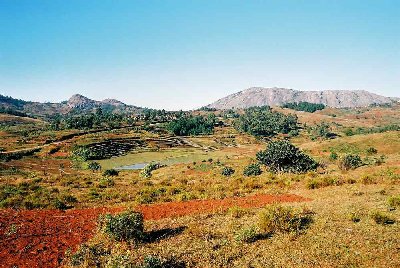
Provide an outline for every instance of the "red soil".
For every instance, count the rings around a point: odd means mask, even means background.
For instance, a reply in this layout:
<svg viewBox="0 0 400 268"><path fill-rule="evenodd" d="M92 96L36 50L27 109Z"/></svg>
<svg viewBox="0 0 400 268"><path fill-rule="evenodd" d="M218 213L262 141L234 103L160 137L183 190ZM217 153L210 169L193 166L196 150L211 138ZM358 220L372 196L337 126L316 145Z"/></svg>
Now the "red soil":
<svg viewBox="0 0 400 268"><path fill-rule="evenodd" d="M123 208L92 208L90 209L74 209L65 211L53 210L26 210L18 211L9 209L0 211L0 267L55 267L59 266L67 249L73 250L92 237L96 229L96 222L98 215L106 213L115 213L123 210ZM168 203L138 206L137 210L143 212L145 220L156 220L164 218L224 210L232 206L249 207L261 207L272 202L300 202L310 200L296 195L258 195L238 198L228 198L221 200L194 200L186 202L172 202Z"/></svg>

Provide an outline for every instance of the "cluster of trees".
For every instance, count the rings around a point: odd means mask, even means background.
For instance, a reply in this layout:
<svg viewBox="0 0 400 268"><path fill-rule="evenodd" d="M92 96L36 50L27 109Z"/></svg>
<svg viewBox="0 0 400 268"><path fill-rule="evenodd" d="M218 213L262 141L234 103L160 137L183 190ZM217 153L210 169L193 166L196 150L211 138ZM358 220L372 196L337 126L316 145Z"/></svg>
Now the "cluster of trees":
<svg viewBox="0 0 400 268"><path fill-rule="evenodd" d="M298 121L297 116L292 114L286 115L282 113L274 111L268 106L264 106L262 107L254 107L246 109L244 114L239 116L239 117L234 123L235 128L239 131L248 133L255 136L261 136L266 137L273 136L279 133L295 135L299 134L298 133Z"/></svg>
<svg viewBox="0 0 400 268"><path fill-rule="evenodd" d="M207 118L202 116L181 116L174 120L169 123L167 127L168 130L178 136L199 135L203 135L212 134L214 130L214 126L216 122L216 118L214 114L210 114Z"/></svg>
<svg viewBox="0 0 400 268"><path fill-rule="evenodd" d="M293 103L287 103L282 106L282 108L287 108L299 111L303 111L307 112L312 113L318 110L322 110L326 107L324 104L320 104L305 102L298 102L300 103L295 102Z"/></svg>
<svg viewBox="0 0 400 268"><path fill-rule="evenodd" d="M104 127L113 128L118 127L124 124L132 124L134 120L126 115L108 112L103 112L102 108L98 108L95 113L80 114L80 115L73 114L69 114L64 116L58 115L52 118L51 121L50 127L52 130L71 129L87 129L100 128Z"/></svg>
<svg viewBox="0 0 400 268"><path fill-rule="evenodd" d="M27 117L28 115L26 113L18 111L14 109L5 107L0 107L0 113L2 113L18 116Z"/></svg>
<svg viewBox="0 0 400 268"><path fill-rule="evenodd" d="M356 129L348 128L344 130L344 134L347 136L350 136L364 134L381 133L389 131L400 131L400 125L392 124L390 125L383 126L368 128L364 128L360 127Z"/></svg>

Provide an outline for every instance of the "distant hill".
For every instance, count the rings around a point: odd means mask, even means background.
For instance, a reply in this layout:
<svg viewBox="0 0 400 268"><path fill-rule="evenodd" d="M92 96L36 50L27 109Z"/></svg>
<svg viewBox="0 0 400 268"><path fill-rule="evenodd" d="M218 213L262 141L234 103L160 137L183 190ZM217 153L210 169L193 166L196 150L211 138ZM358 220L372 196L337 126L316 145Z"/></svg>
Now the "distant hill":
<svg viewBox="0 0 400 268"><path fill-rule="evenodd" d="M0 112L18 115L25 115L33 117L48 117L57 114L77 113L84 112L92 112L99 108L101 108L106 111L122 113L127 112L140 113L142 108L130 105L127 105L120 101L113 99L107 99L100 101L93 100L78 94L74 94L69 100L58 103L44 103L21 100L6 96L0 95Z"/></svg>
<svg viewBox="0 0 400 268"><path fill-rule="evenodd" d="M306 102L322 104L330 107L345 108L365 107L374 104L385 104L399 101L395 98L386 97L362 90L336 90L314 91L301 91L284 88L272 88L252 87L236 93L229 95L205 107L219 109L244 108L267 105L272 106L278 106L286 103L301 102Z"/></svg>

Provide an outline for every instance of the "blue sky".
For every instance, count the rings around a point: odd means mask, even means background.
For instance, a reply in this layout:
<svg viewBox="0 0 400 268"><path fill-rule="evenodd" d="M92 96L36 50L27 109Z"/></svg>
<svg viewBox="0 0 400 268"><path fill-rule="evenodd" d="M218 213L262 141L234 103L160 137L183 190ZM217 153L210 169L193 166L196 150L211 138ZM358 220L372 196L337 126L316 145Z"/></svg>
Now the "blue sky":
<svg viewBox="0 0 400 268"><path fill-rule="evenodd" d="M285 87L303 90L344 89L362 89L384 95L400 97L400 1L377 0L373 1L299 1L234 1L185 0L181 1L67 0L38 0L34 1L0 0L0 93L24 99L39 101L59 101L68 99L73 93L80 93L94 99L116 98L130 104L155 108L176 109L188 109L200 107L226 95L252 86Z"/></svg>

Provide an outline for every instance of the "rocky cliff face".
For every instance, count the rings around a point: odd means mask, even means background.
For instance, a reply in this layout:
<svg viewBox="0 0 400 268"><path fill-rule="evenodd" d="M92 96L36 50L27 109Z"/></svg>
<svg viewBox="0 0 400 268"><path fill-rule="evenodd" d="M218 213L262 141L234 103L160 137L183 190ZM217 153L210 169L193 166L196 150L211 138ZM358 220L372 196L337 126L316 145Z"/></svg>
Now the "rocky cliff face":
<svg viewBox="0 0 400 268"><path fill-rule="evenodd" d="M269 88L253 87L230 95L219 100L206 107L219 109L242 108L246 108L254 106L264 106L262 105L276 106L292 102L300 102L321 103L331 107L343 108L348 107L361 107L368 106L372 104L380 104L391 103L396 100L391 98L382 96L362 90L337 90L315 91L301 91L283 88Z"/></svg>

